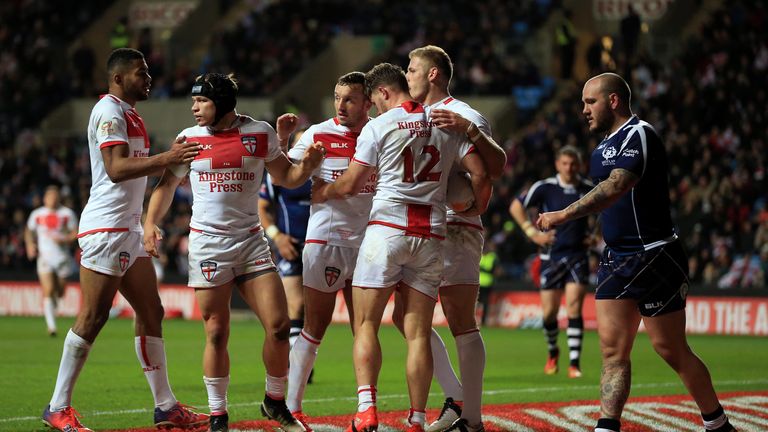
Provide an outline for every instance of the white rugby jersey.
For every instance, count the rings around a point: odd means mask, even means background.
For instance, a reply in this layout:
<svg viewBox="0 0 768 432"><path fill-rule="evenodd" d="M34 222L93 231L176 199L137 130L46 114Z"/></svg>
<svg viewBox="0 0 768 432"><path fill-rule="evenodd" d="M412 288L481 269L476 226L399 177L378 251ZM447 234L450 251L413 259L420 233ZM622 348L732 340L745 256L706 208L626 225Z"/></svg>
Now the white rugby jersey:
<svg viewBox="0 0 768 432"><path fill-rule="evenodd" d="M115 183L108 177L101 152L103 148L118 145L129 145L129 157L149 157L150 144L143 120L131 105L110 94L102 96L92 110L88 127L88 135L92 180L89 199L83 211L80 222L78 238L96 232L134 231L142 232L141 220L144 195L147 179L143 177Z"/></svg>
<svg viewBox="0 0 768 432"><path fill-rule="evenodd" d="M192 230L218 235L239 235L249 232L255 232L261 229L258 213L259 192L266 164L282 155L275 130L268 123L255 120L251 117L240 115L237 119L233 128L215 132L209 127L194 126L183 130L178 136L185 136L187 142L199 142L204 148L190 164L177 165L171 169L176 177L182 177L189 173L190 183L193 193L193 211L190 226Z"/></svg>
<svg viewBox="0 0 768 432"><path fill-rule="evenodd" d="M359 248L369 219L373 196L376 186L376 175L372 174L363 187L359 194L351 198L312 204L305 242L347 247ZM335 117L307 129L296 144L287 154L291 159L300 160L305 150L314 142L321 142L326 150L325 158L313 175L329 183L333 182L346 171L355 153L357 140L359 133L351 132L349 128L338 123Z"/></svg>
<svg viewBox="0 0 768 432"><path fill-rule="evenodd" d="M430 106L424 107L428 112L433 109L443 109L455 112L477 125L480 130L488 136L492 136L490 124L482 114L472 108L466 103L450 96ZM483 229L481 218L480 216L464 217L457 215L454 210L448 208L447 213L447 223L450 225L460 225L475 228L482 231ZM460 166L452 168L462 170Z"/></svg>
<svg viewBox="0 0 768 432"><path fill-rule="evenodd" d="M27 221L27 228L36 234L38 253L39 258L51 263L58 263L67 259L69 254L69 249L68 245L59 243L56 240L64 238L68 233L77 231L78 220L74 211L66 207L61 206L56 209L51 209L43 206L32 211Z"/></svg>
<svg viewBox="0 0 768 432"><path fill-rule="evenodd" d="M378 179L369 223L384 225L405 230L407 235L444 238L446 230L446 189L450 168L475 148L462 136L446 132L434 127L422 105L412 101L408 101L372 120L364 127L358 139L354 162L378 168Z"/></svg>

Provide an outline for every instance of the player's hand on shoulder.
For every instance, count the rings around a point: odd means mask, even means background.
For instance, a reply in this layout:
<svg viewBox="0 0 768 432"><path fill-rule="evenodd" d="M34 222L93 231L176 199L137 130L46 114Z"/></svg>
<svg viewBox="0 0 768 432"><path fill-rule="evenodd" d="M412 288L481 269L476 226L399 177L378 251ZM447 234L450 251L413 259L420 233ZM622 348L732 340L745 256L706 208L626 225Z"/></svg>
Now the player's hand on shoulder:
<svg viewBox="0 0 768 432"><path fill-rule="evenodd" d="M326 187L328 187L328 183L321 179L316 177L312 178L311 199L311 203L322 203L327 201L324 192Z"/></svg>
<svg viewBox="0 0 768 432"><path fill-rule="evenodd" d="M292 113L285 113L278 117L276 121L276 130L278 139L286 139L295 131L298 126L298 122L299 120L298 116Z"/></svg>
<svg viewBox="0 0 768 432"><path fill-rule="evenodd" d="M177 165L191 162L199 154L202 149L202 145L198 142L195 141L187 142L185 136L178 136L170 148L166 153L168 165Z"/></svg>
<svg viewBox="0 0 768 432"><path fill-rule="evenodd" d="M471 122L455 112L443 109L435 109L430 112L430 116L434 125L440 129L447 130L454 133L464 134L470 126Z"/></svg>

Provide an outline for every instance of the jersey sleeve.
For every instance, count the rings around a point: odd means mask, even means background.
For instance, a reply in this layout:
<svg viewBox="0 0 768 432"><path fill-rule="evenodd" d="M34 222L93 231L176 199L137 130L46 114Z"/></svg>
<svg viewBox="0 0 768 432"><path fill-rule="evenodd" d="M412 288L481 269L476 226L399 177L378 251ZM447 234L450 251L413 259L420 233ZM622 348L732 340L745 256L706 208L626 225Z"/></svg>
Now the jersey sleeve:
<svg viewBox="0 0 768 432"><path fill-rule="evenodd" d="M532 207L539 207L543 201L545 193L545 188L542 182L538 181L539 182L534 183L525 194L521 194L518 198L526 209Z"/></svg>
<svg viewBox="0 0 768 432"><path fill-rule="evenodd" d="M628 135L620 150L613 169L622 168L632 172L638 176L642 176L644 172L647 146L646 135L646 131L642 126L635 127Z"/></svg>
<svg viewBox="0 0 768 432"><path fill-rule="evenodd" d="M364 126L357 140L355 152L352 162L358 163L362 165L374 167L378 167L378 148L379 142L374 129L371 125L370 121L366 126Z"/></svg>
<svg viewBox="0 0 768 432"><path fill-rule="evenodd" d="M470 121L474 123L482 132L488 136L492 136L492 132L490 124L484 116L474 109L471 109L464 113L465 118Z"/></svg>
<svg viewBox="0 0 768 432"><path fill-rule="evenodd" d="M115 110L105 110L100 114L96 120L96 143L99 149L102 149L111 146L129 143L128 142L127 125L123 114Z"/></svg>
<svg viewBox="0 0 768 432"><path fill-rule="evenodd" d="M265 123L265 128L267 133L268 139L268 145L267 154L265 160L268 163L276 159L281 156L282 152L277 136L277 134L273 127L267 123Z"/></svg>
<svg viewBox="0 0 768 432"><path fill-rule="evenodd" d="M31 231L35 231L37 227L37 212L36 210L31 212L27 220L27 222L26 227Z"/></svg>
<svg viewBox="0 0 768 432"><path fill-rule="evenodd" d="M288 155L289 159L296 161L300 161L303 157L304 152L312 143L314 135L314 126L306 130L292 148L288 151Z"/></svg>

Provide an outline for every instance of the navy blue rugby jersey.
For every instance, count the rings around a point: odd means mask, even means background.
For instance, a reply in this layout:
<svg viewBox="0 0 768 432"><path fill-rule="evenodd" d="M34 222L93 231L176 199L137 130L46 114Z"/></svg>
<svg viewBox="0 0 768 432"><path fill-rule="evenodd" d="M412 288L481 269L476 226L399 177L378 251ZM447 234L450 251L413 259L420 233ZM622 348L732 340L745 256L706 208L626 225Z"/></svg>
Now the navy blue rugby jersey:
<svg viewBox="0 0 768 432"><path fill-rule="evenodd" d="M646 251L678 239L671 218L670 209L667 156L662 142L652 125L633 116L616 131L607 137L596 147L591 156L590 175L596 184L608 178L612 170L619 168L626 169L641 178L636 185L615 203L601 212L600 219L604 240L609 248L619 254Z"/></svg>
<svg viewBox="0 0 768 432"><path fill-rule="evenodd" d="M261 198L271 201L275 210L275 223L280 231L300 240L303 242L306 238L307 228L310 212L311 188L311 180L309 180L299 187L294 189L289 189L272 184L271 176L267 175L265 179L259 194Z"/></svg>
<svg viewBox="0 0 768 432"><path fill-rule="evenodd" d="M517 198L522 204L524 208L535 207L541 212L557 211L565 208L582 197L592 189L593 185L587 180L580 177L576 177L576 184L571 185L563 183L558 175L535 182L526 193ZM542 259L550 259L557 260L566 255L585 254L587 249L585 243L589 228L587 218L580 218L568 222L556 228L555 242L546 248L542 249L540 255Z"/></svg>

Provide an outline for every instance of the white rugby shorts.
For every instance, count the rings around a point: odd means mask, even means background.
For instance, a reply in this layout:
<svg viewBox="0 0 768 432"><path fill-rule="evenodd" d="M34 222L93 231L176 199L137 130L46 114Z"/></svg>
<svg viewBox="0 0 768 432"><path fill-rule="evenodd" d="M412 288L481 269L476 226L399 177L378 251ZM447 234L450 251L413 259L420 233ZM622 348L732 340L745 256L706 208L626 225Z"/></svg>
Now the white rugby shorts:
<svg viewBox="0 0 768 432"><path fill-rule="evenodd" d="M37 261L37 274L44 274L55 273L60 278L68 278L72 273L74 260L67 256L62 256L58 258L38 256Z"/></svg>
<svg viewBox="0 0 768 432"><path fill-rule="evenodd" d="M374 224L368 226L358 255L353 281L353 286L370 288L385 288L393 286L401 281L420 292L432 298L436 299L443 269L443 242L435 238L424 238L405 235L405 231L397 228Z"/></svg>
<svg viewBox="0 0 768 432"><path fill-rule="evenodd" d="M333 293L344 288L347 280L352 280L358 253L358 248L336 246L309 242L305 244L302 256L303 262L303 285L316 290L327 293Z"/></svg>
<svg viewBox="0 0 768 432"><path fill-rule="evenodd" d="M467 285L479 285L480 262L484 241L482 232L475 228L459 225L447 225L447 238L443 241L444 251L444 269L440 286Z"/></svg>
<svg viewBox="0 0 768 432"><path fill-rule="evenodd" d="M248 233L238 236L223 236L191 231L189 237L189 277L188 286L194 288L211 288L223 285L242 276L267 270L276 270L267 241L262 230L255 233Z"/></svg>
<svg viewBox="0 0 768 432"><path fill-rule="evenodd" d="M81 261L82 266L93 271L109 275L122 277L138 257L149 257L143 246L143 233L136 231L120 231L118 232L95 232L79 238L78 242L82 250Z"/></svg>

